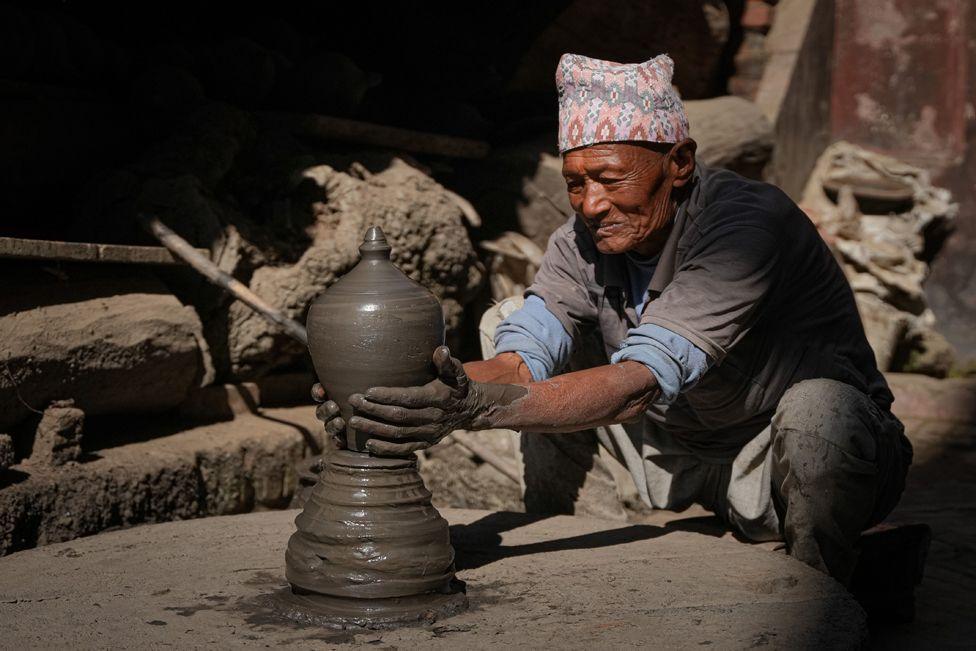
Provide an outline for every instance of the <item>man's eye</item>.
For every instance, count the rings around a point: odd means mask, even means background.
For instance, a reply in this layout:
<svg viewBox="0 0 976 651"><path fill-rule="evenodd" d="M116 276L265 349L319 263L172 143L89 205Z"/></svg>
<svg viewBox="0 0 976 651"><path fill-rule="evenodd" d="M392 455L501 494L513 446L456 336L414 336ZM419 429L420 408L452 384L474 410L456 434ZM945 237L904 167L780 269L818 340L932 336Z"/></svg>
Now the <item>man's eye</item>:
<svg viewBox="0 0 976 651"><path fill-rule="evenodd" d="M582 188L583 184L581 181L575 180L571 180L567 179L566 181L567 189L571 192L578 191Z"/></svg>

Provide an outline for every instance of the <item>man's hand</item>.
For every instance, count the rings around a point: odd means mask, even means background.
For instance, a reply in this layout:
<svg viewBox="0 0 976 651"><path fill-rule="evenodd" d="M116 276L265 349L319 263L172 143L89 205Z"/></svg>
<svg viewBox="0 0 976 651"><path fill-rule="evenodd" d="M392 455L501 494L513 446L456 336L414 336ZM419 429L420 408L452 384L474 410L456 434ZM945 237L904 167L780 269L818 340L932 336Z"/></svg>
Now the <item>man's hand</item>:
<svg viewBox="0 0 976 651"><path fill-rule="evenodd" d="M374 439L367 440L367 448L376 455L404 455L433 446L451 432L458 429L470 429L485 409L485 401L481 399L481 384L469 380L460 361L452 356L447 346L440 346L434 351L433 360L439 377L420 387L373 387L364 394L352 394L348 401L358 413L350 419L349 425L359 431L393 441Z"/></svg>
<svg viewBox="0 0 976 651"><path fill-rule="evenodd" d="M326 392L320 383L314 383L311 392L312 398L319 405L316 409L316 417L324 423L326 432L331 436L333 442L338 449L346 448L345 430L346 424L340 413L339 405L331 400L327 400Z"/></svg>

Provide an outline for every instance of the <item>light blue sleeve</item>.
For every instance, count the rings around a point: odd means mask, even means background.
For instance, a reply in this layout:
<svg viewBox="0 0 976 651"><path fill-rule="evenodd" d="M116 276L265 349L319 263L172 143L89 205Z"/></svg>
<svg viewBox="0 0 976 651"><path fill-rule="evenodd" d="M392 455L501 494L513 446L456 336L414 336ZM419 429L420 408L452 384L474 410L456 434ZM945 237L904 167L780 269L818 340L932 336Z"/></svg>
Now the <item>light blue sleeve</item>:
<svg viewBox="0 0 976 651"><path fill-rule="evenodd" d="M629 330L627 338L622 342L621 347L611 358L611 364L629 360L639 362L647 366L655 376L662 392L656 403L661 404L672 404L680 393L694 386L708 370L713 362L703 351L683 337L663 327L652 324L644 324Z"/></svg>
<svg viewBox="0 0 976 651"><path fill-rule="evenodd" d="M572 338L557 318L547 309L543 299L531 294L526 300L523 307L514 312L497 327L494 337L496 353L509 352L516 352L523 358L535 381L545 380L558 373L568 363L572 350Z"/></svg>

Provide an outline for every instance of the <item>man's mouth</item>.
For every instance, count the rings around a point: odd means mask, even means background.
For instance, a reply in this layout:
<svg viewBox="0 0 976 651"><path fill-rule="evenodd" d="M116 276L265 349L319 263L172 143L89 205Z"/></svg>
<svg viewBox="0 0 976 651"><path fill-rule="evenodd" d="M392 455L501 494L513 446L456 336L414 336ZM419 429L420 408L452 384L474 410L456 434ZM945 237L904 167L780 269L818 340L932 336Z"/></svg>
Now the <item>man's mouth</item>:
<svg viewBox="0 0 976 651"><path fill-rule="evenodd" d="M623 224L620 222L614 222L610 223L604 222L606 223L600 223L595 230L596 234L601 237L609 237L615 235L620 229Z"/></svg>

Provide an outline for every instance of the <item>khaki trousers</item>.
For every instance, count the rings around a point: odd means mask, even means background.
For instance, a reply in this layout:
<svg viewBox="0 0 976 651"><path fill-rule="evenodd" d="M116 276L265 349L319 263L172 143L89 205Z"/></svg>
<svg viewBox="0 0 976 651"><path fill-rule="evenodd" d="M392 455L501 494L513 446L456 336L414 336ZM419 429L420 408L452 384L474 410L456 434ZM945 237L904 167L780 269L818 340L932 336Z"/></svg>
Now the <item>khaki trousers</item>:
<svg viewBox="0 0 976 651"><path fill-rule="evenodd" d="M621 503L634 488L639 499L650 507L680 511L696 503L714 512L745 537L755 541L785 540L789 554L847 583L857 559L856 542L861 532L885 518L899 500L913 453L900 422L855 388L830 379L810 379L793 385L782 398L769 425L745 446L731 463L710 463L689 452L677 437L657 427L650 419L567 434L548 435L525 432L517 435L525 510L538 513L574 513L622 520L626 515ZM481 322L481 344L486 359L494 355L493 333L499 323L522 304L522 298L507 299L486 312ZM607 360L585 359L588 350L602 357L603 344L594 341L573 364L574 368L605 364ZM622 476L621 465L633 482Z"/></svg>

